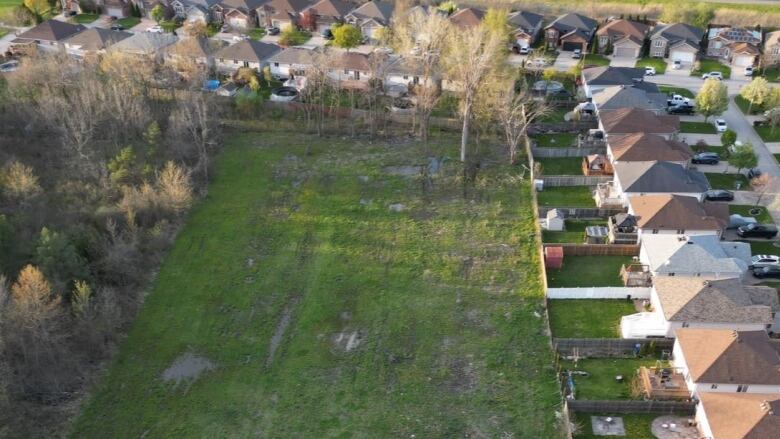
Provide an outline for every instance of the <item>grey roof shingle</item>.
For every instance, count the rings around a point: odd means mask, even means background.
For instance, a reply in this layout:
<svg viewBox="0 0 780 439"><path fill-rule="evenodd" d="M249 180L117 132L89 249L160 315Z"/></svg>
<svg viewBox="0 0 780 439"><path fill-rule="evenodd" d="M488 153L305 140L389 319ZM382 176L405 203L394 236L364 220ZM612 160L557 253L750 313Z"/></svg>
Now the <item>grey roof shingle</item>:
<svg viewBox="0 0 780 439"><path fill-rule="evenodd" d="M314 62L316 53L314 50L295 47L289 47L275 54L267 60L271 63L290 64L301 65L309 65Z"/></svg>
<svg viewBox="0 0 780 439"><path fill-rule="evenodd" d="M677 43L684 41L698 48L705 32L704 31L688 24L682 23L674 23L661 26L653 31L650 38L653 39L661 37L667 40L670 46Z"/></svg>
<svg viewBox="0 0 780 439"><path fill-rule="evenodd" d="M359 20L368 20L372 19L383 25L388 25L392 16L394 9L394 3L386 2L385 1L371 0L349 13L348 15L354 17Z"/></svg>
<svg viewBox="0 0 780 439"><path fill-rule="evenodd" d="M646 162L619 162L614 165L615 174L619 180L623 191L633 193L702 193L709 189L710 185L706 177L703 173L685 167L677 163L661 161L648 161Z"/></svg>
<svg viewBox="0 0 780 439"><path fill-rule="evenodd" d="M132 33L99 28L89 28L66 39L64 43L71 47L87 51L95 51L104 49L116 43L132 36Z"/></svg>
<svg viewBox="0 0 780 439"><path fill-rule="evenodd" d="M44 22L24 32L17 36L17 40L59 41L66 39L86 29L86 27L80 24L76 25L61 21L52 19Z"/></svg>
<svg viewBox="0 0 780 439"><path fill-rule="evenodd" d="M693 276L703 273L715 273L719 276L730 277L738 276L746 271L751 259L750 244L741 242L731 242L721 241L717 235L700 235L682 236L670 234L645 234L642 238L643 253L647 258L646 262L652 271L661 274L674 274L678 276Z"/></svg>
<svg viewBox="0 0 780 439"><path fill-rule="evenodd" d="M589 85L604 85L608 86L619 85L632 85L638 82L642 82L645 74L644 69L629 67L619 67L602 66L583 69L582 74L583 80Z"/></svg>
<svg viewBox="0 0 780 439"><path fill-rule="evenodd" d="M610 86L593 93L592 100L599 110L613 110L626 107L638 108L653 111L659 111L667 108L666 95L659 93L649 93L641 89L630 86L619 85L615 86Z"/></svg>
<svg viewBox="0 0 780 439"><path fill-rule="evenodd" d="M598 22L591 18L575 13L569 13L559 16L545 28L553 28L557 30L562 34L569 33L573 31L578 30L589 36L596 29Z"/></svg>
<svg viewBox="0 0 780 439"><path fill-rule="evenodd" d="M215 53L215 58L237 60L252 62L262 62L281 50L279 46L272 44L265 43L253 40L244 40L222 49Z"/></svg>
<svg viewBox="0 0 780 439"><path fill-rule="evenodd" d="M543 19L543 16L529 11L517 11L509 15L509 23L515 30L520 29L527 33L532 32Z"/></svg>
<svg viewBox="0 0 780 439"><path fill-rule="evenodd" d="M173 44L178 40L177 36L167 33L138 32L127 38L122 40L111 46L111 50L134 54L153 54L163 48Z"/></svg>

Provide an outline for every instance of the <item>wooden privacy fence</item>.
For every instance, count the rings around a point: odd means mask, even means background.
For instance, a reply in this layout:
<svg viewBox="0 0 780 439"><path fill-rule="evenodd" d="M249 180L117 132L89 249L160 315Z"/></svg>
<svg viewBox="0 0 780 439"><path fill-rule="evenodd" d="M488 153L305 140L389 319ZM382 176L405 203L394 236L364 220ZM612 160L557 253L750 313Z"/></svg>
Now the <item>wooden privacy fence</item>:
<svg viewBox="0 0 780 439"><path fill-rule="evenodd" d="M609 182L615 179L611 176L589 176L581 175L577 176L569 175L550 175L546 176L542 176L541 178L545 187L557 187L580 186L584 186L595 187L600 184Z"/></svg>
<svg viewBox="0 0 780 439"><path fill-rule="evenodd" d="M563 247L564 261L566 256L639 256L640 245L620 244L575 244L565 243L561 244L555 243L544 243L543 247Z"/></svg>
<svg viewBox="0 0 780 439"><path fill-rule="evenodd" d="M626 208L586 208L564 207L543 207L539 206L539 215L544 218L546 218L546 213L553 209L558 209L565 218L588 219L599 219L611 217L617 214L626 212Z"/></svg>
<svg viewBox="0 0 780 439"><path fill-rule="evenodd" d="M650 400L567 400L568 409L577 412L621 414L641 414L645 413L672 414L691 416L695 414L696 404L694 401L672 401Z"/></svg>
<svg viewBox="0 0 780 439"><path fill-rule="evenodd" d="M593 119L594 120L580 121L550 122L537 122L530 124L528 131L531 134L540 134L552 132L562 133L563 132L567 132L572 133L586 131L590 129L594 129L598 127L597 120Z"/></svg>
<svg viewBox="0 0 780 439"><path fill-rule="evenodd" d="M553 346L557 353L563 357L572 357L576 355L582 358L632 358L636 357L637 344L641 352L649 349L658 352L665 350L671 351L674 344L674 339L665 338L643 339L599 338L553 338Z"/></svg>
<svg viewBox="0 0 780 439"><path fill-rule="evenodd" d="M562 148L556 147L532 147L532 153L535 158L558 158L581 157L585 157L594 154L606 154L606 149L602 147L583 148L571 147Z"/></svg>

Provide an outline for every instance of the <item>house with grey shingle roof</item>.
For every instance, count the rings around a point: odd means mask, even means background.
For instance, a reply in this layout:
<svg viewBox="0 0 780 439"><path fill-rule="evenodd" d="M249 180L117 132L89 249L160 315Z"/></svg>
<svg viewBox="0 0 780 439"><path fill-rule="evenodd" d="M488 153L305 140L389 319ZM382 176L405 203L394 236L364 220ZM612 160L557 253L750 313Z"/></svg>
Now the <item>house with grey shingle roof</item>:
<svg viewBox="0 0 780 439"><path fill-rule="evenodd" d="M269 58L268 62L270 66L271 74L276 78L285 80L295 76L305 76L307 68L310 68L315 61L317 53L311 49L296 47L291 47L278 52Z"/></svg>
<svg viewBox="0 0 780 439"><path fill-rule="evenodd" d="M542 28L543 20L543 16L529 11L517 11L510 14L508 21L511 28L515 41L516 47L529 47L536 43Z"/></svg>
<svg viewBox="0 0 780 439"><path fill-rule="evenodd" d="M119 52L130 55L147 57L152 58L162 58L163 54L163 49L177 42L179 37L169 33L161 33L139 32L127 38L122 40L111 46L109 50Z"/></svg>
<svg viewBox="0 0 780 439"><path fill-rule="evenodd" d="M12 51L27 45L37 45L38 48L48 52L59 50L63 45L64 41L80 32L84 31L86 27L80 24L73 24L53 19L44 22L20 34L11 41Z"/></svg>
<svg viewBox="0 0 780 439"><path fill-rule="evenodd" d="M657 92L657 85L644 82L644 69L629 67L622 67L600 66L598 67L592 67L583 69L581 73L581 79L586 97L592 97L593 93L606 87L621 85L626 86L641 86L650 85L651 90Z"/></svg>
<svg viewBox="0 0 780 439"><path fill-rule="evenodd" d="M116 43L132 36L132 33L121 31L116 31L100 28L89 28L68 38L64 42L67 51L70 55L80 59L88 55L102 53L108 48Z"/></svg>
<svg viewBox="0 0 780 439"><path fill-rule="evenodd" d="M613 180L599 185L594 193L594 197L598 206L626 207L631 197L646 195L670 194L693 197L701 201L704 193L710 188L709 182L704 174L679 163L660 161L637 161L635 162L619 162L613 164L614 173Z"/></svg>
<svg viewBox="0 0 780 439"><path fill-rule="evenodd" d="M378 41L381 35L382 30L389 26L394 10L394 3L377 0L371 0L347 14L345 18L346 22L354 25L361 29L363 36L373 41Z"/></svg>
<svg viewBox="0 0 780 439"><path fill-rule="evenodd" d="M571 51L578 49L586 52L598 26L598 22L591 18L575 13L568 13L558 17L545 28L545 37L547 42L547 46L551 48L559 48L565 51Z"/></svg>
<svg viewBox="0 0 780 439"><path fill-rule="evenodd" d="M628 107L642 109L650 111L656 114L664 114L667 107L666 95L659 93L650 93L638 88L631 86L618 85L607 87L593 94L592 101L596 108L597 112L604 111L615 110Z"/></svg>
<svg viewBox="0 0 780 439"><path fill-rule="evenodd" d="M216 68L221 71L226 72L233 72L243 67L251 68L259 72L268 64L268 59L282 50L279 46L252 40L244 40L224 48L218 51L214 54Z"/></svg>
<svg viewBox="0 0 780 439"><path fill-rule="evenodd" d="M684 23L675 23L657 26L650 36L650 49L649 53L650 57L667 58L674 60L678 60L689 64L695 62L701 47L701 44L704 33L701 29L695 27Z"/></svg>

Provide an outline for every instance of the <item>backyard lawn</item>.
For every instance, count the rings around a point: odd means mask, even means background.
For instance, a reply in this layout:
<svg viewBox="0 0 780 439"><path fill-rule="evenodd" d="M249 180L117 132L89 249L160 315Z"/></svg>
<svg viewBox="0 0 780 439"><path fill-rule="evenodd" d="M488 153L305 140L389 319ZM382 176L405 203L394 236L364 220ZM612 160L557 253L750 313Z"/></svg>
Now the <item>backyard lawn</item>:
<svg viewBox="0 0 780 439"><path fill-rule="evenodd" d="M553 123L558 122L565 122L564 116L572 109L562 108L553 108L550 112L540 119L543 122Z"/></svg>
<svg viewBox="0 0 780 439"><path fill-rule="evenodd" d="M606 226L606 221L602 220L571 220L567 219L565 222L565 231L552 231L542 230L542 241L545 243L583 243L585 240L585 228L588 226Z"/></svg>
<svg viewBox="0 0 780 439"><path fill-rule="evenodd" d="M88 24L93 22L99 18L99 14L92 14L85 13L79 14L74 16L70 18L70 21L81 24Z"/></svg>
<svg viewBox="0 0 780 439"><path fill-rule="evenodd" d="M738 214L744 216L748 216L755 217L758 222L763 223L773 223L774 221L765 207L761 206L756 207L752 205L739 205L729 204L729 214ZM762 211L757 215L750 215L750 210L756 208Z"/></svg>
<svg viewBox="0 0 780 439"><path fill-rule="evenodd" d="M580 157L569 157L565 158L541 158L536 161L542 165L542 175L582 175L582 163L583 159Z"/></svg>
<svg viewBox="0 0 780 439"><path fill-rule="evenodd" d="M553 134L542 134L533 136L532 139L536 141L536 147L575 147L577 144L577 134L571 133L555 133Z"/></svg>
<svg viewBox="0 0 780 439"><path fill-rule="evenodd" d="M707 122L690 122L684 121L680 123L680 128L682 133L712 134L717 134L714 124Z"/></svg>
<svg viewBox="0 0 780 439"><path fill-rule="evenodd" d="M596 54L586 54L583 59L582 64L584 66L609 66L611 61L606 57L602 55Z"/></svg>
<svg viewBox="0 0 780 439"><path fill-rule="evenodd" d="M666 61L664 59L647 57L649 58L645 58L639 59L636 63L635 67L639 68L650 67L654 67L658 76L665 73L667 65Z"/></svg>
<svg viewBox="0 0 780 439"><path fill-rule="evenodd" d="M718 189L733 190L737 189L737 184L739 184L739 190L751 190L751 187L745 175L741 174L721 173L704 173L713 189Z"/></svg>
<svg viewBox="0 0 780 439"><path fill-rule="evenodd" d="M768 126L760 126L754 128L763 141L768 142L780 142L780 128L775 128Z"/></svg>
<svg viewBox="0 0 780 439"><path fill-rule="evenodd" d="M604 414L586 413L576 412L573 419L580 428L579 433L575 434L573 438L582 439L604 439L606 436L597 436L593 434L591 419L592 416L603 416L620 417L623 421L626 435L625 438L636 439L656 439L651 430L652 421L658 417L663 416L660 414Z"/></svg>
<svg viewBox="0 0 780 439"><path fill-rule="evenodd" d="M510 431L536 438L559 437L554 414L560 400L544 318L535 317L544 306L530 182L519 183L518 170L505 164L503 147L486 148L485 159L493 164L479 170L482 184L472 186L464 197L461 165L445 159L428 188L396 169L429 163L429 157L456 157L458 136L434 134L428 147L409 141L355 141L339 136L319 138L305 133L291 121L280 120L264 130L229 133L225 150L215 159L214 179L204 200L194 208L161 268L139 315L112 364L84 406L69 435L75 438L137 437L469 437L500 437Z"/></svg>
<svg viewBox="0 0 780 439"><path fill-rule="evenodd" d="M700 76L706 73L717 71L721 72L724 79L729 79L731 74L731 68L723 64L718 61L709 59L701 59L697 62L700 68L691 70L691 76Z"/></svg>
<svg viewBox="0 0 780 439"><path fill-rule="evenodd" d="M596 207L591 190L591 188L583 186L573 186L571 187L547 187L542 191L537 193L538 202L540 206L557 207Z"/></svg>
<svg viewBox="0 0 780 439"><path fill-rule="evenodd" d="M578 360L576 368L573 361L562 361L560 365L562 369L583 371L588 372L589 376L574 375L575 398L579 400L620 400L635 399L631 394L631 382L640 366L650 367L657 365L657 360L652 358L647 359L635 358L605 358L603 359L588 359ZM624 379L620 383L614 378L621 374Z"/></svg>
<svg viewBox="0 0 780 439"><path fill-rule="evenodd" d="M557 338L619 338L619 324L622 316L636 313L633 303L622 299L552 299L548 301L548 310L552 335Z"/></svg>
<svg viewBox="0 0 780 439"><path fill-rule="evenodd" d="M140 23L140 18L136 17L126 17L117 20L116 22L119 26L120 25L126 29L130 29Z"/></svg>
<svg viewBox="0 0 780 439"><path fill-rule="evenodd" d="M659 91L666 94L678 94L684 97L687 97L692 99L696 96L689 90L685 88L668 85L659 85Z"/></svg>
<svg viewBox="0 0 780 439"><path fill-rule="evenodd" d="M564 256L563 268L559 269L547 269L548 287L591 287L614 286L624 286L619 274L622 265L631 263L631 257L625 256Z"/></svg>

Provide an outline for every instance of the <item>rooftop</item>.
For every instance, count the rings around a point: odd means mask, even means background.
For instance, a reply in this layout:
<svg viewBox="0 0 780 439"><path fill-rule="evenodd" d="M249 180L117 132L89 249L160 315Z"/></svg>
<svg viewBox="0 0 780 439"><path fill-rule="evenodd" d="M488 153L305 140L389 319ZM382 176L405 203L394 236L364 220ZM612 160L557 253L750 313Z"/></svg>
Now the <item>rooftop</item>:
<svg viewBox="0 0 780 439"><path fill-rule="evenodd" d="M775 439L780 428L780 394L726 393L718 393L709 392L700 394L700 401L714 437L719 438L767 439Z"/></svg>
<svg viewBox="0 0 780 439"><path fill-rule="evenodd" d="M734 278L746 271L751 259L751 249L749 243L722 241L715 235L703 235L643 234L641 245L643 254L650 269L660 275L693 276L704 273L713 273L717 277ZM702 278L694 278L700 282ZM668 278L657 277L659 280Z"/></svg>
<svg viewBox="0 0 780 439"><path fill-rule="evenodd" d="M689 147L684 143L673 140L669 140L659 135L639 132L637 133L613 135L609 137L608 142L613 158L617 161L648 161L655 160L677 162L684 162L690 159L694 155Z"/></svg>
<svg viewBox="0 0 780 439"><path fill-rule="evenodd" d="M701 203L694 197L666 194L648 195L629 198L631 210L637 218L637 225L644 229L673 230L722 230L727 226L729 213L728 205L724 203Z"/></svg>

